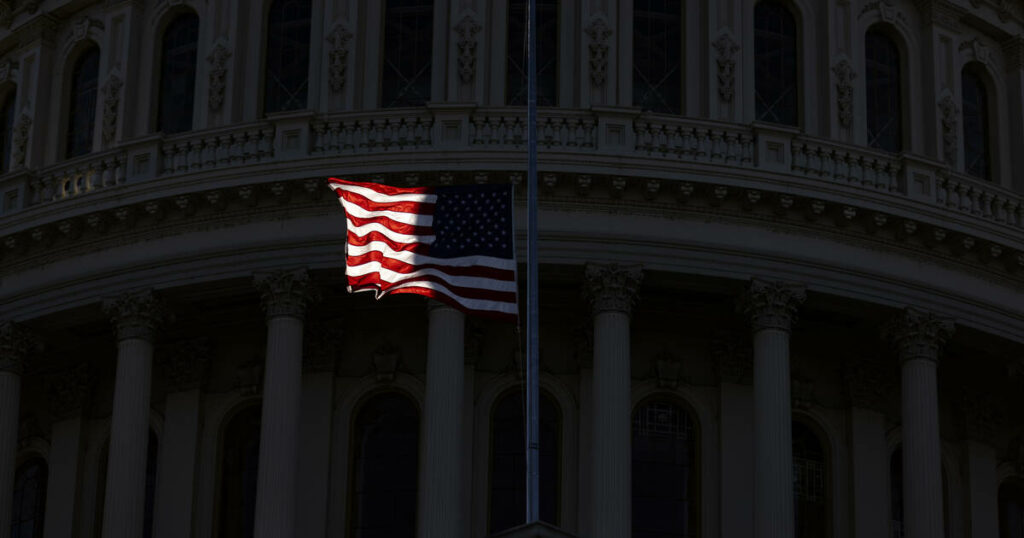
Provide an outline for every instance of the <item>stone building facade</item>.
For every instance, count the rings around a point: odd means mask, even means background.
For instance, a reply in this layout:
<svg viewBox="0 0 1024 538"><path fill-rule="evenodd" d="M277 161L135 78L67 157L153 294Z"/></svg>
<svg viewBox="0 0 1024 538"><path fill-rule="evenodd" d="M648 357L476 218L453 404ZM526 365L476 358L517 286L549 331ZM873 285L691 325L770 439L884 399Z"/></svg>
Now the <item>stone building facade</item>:
<svg viewBox="0 0 1024 538"><path fill-rule="evenodd" d="M323 180L332 175L403 185L522 183L525 171L522 0L2 0L0 15L0 538L480 537L491 536L754 538L1020 538L1024 532L1024 152L1024 5L1007 0L679 0L539 0L542 463L541 525L522 530L521 356L516 329L407 296L377 301L344 290L344 218Z"/></svg>

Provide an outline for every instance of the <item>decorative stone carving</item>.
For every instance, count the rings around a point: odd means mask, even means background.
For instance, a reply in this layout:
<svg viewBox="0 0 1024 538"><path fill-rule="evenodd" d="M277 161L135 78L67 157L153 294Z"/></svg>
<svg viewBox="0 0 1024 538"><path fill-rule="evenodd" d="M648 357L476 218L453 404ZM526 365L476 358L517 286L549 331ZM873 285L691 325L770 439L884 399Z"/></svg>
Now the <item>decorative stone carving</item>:
<svg viewBox="0 0 1024 538"><path fill-rule="evenodd" d="M227 67L227 62L233 53L227 47L225 38L219 38L215 44L207 57L207 61L210 67L209 72L208 107L211 112L217 112L222 106L225 98Z"/></svg>
<svg viewBox="0 0 1024 538"><path fill-rule="evenodd" d="M584 284L584 294L592 307L594 315L606 312L620 312L630 314L631 310L637 299L637 292L643 276L641 265L633 265L623 266L612 264L607 265L587 264L585 269Z"/></svg>
<svg viewBox="0 0 1024 538"><path fill-rule="evenodd" d="M329 64L329 84L332 91L337 93L342 91L345 85L347 68L347 59L349 52L349 42L354 35L342 24L338 23L328 35L327 40L330 44L330 48L328 52Z"/></svg>
<svg viewBox="0 0 1024 538"><path fill-rule="evenodd" d="M718 331L712 339L711 346L712 354L715 360L715 366L720 382L737 384L748 383L752 370L752 347L747 333L739 333L731 331Z"/></svg>
<svg viewBox="0 0 1024 538"><path fill-rule="evenodd" d="M993 443L1001 418L991 395L976 388L964 386L961 397L960 416L964 436L971 440L989 444Z"/></svg>
<svg viewBox="0 0 1024 538"><path fill-rule="evenodd" d="M454 30L457 36L458 64L458 71L460 79L463 84L468 84L472 82L475 76L476 65L477 39L476 35L483 29L472 13L468 13L455 25Z"/></svg>
<svg viewBox="0 0 1024 538"><path fill-rule="evenodd" d="M83 408L89 396L92 379L87 362L79 362L76 366L51 376L46 380L48 401L51 412L55 418L62 419L70 417Z"/></svg>
<svg viewBox="0 0 1024 538"><path fill-rule="evenodd" d="M976 38L975 39L967 40L961 43L958 51L966 53L966 55L994 70L996 69L993 59L992 53L989 47Z"/></svg>
<svg viewBox="0 0 1024 538"><path fill-rule="evenodd" d="M740 50L740 46L736 42L728 31L724 30L712 44L716 52L717 75L718 83L718 90L720 98L723 102L731 102L734 96L735 67L736 65L735 54Z"/></svg>
<svg viewBox="0 0 1024 538"><path fill-rule="evenodd" d="M0 84L13 81L18 72L18 65L15 61L7 60L0 63Z"/></svg>
<svg viewBox="0 0 1024 538"><path fill-rule="evenodd" d="M344 325L340 319L317 321L306 324L305 329L304 359L303 364L305 370L312 372L330 372L334 370L336 362L341 352L342 346L343 329Z"/></svg>
<svg viewBox="0 0 1024 538"><path fill-rule="evenodd" d="M885 365L875 358L857 357L844 360L842 364L842 374L851 406L859 408L879 411L883 410L888 395L891 391L890 382L890 376L885 375Z"/></svg>
<svg viewBox="0 0 1024 538"><path fill-rule="evenodd" d="M657 387L665 389L674 389L679 385L682 369L682 364L679 358L666 351L654 360L654 371L657 381Z"/></svg>
<svg viewBox="0 0 1024 538"><path fill-rule="evenodd" d="M863 15L870 12L875 11L881 20L890 24L903 26L906 27L906 18L900 10L887 1L874 1L866 3L860 13Z"/></svg>
<svg viewBox="0 0 1024 538"><path fill-rule="evenodd" d="M235 388L239 390L242 395L251 395L260 394L262 387L264 368L264 361L260 356L256 356L251 359L239 365L235 371Z"/></svg>
<svg viewBox="0 0 1024 538"><path fill-rule="evenodd" d="M958 149L958 118L959 110L952 96L947 93L944 97L940 99L938 106L940 113L943 147L943 155L946 163L952 166L956 166Z"/></svg>
<svg viewBox="0 0 1024 538"><path fill-rule="evenodd" d="M591 22L584 30L590 39L589 50L589 61L591 81L593 85L598 87L603 86L607 78L608 51L610 38L612 34L612 29L608 26L603 17L598 16L593 18Z"/></svg>
<svg viewBox="0 0 1024 538"><path fill-rule="evenodd" d="M25 362L29 354L38 347L38 342L32 334L19 324L9 321L0 323L0 372L11 372L19 375L23 374Z"/></svg>
<svg viewBox="0 0 1024 538"><path fill-rule="evenodd" d="M376 376L377 382L393 382L398 366L401 360L401 352L399 348L390 342L385 342L372 352L372 359Z"/></svg>
<svg viewBox="0 0 1024 538"><path fill-rule="evenodd" d="M803 376L793 375L791 382L791 405L793 409L802 410L807 410L814 406L817 402L813 380Z"/></svg>
<svg viewBox="0 0 1024 538"><path fill-rule="evenodd" d="M104 143L108 144L113 141L117 131L118 108L120 100L120 93L124 83L115 71L109 75L107 82L103 87L104 101L102 120L102 138Z"/></svg>
<svg viewBox="0 0 1024 538"><path fill-rule="evenodd" d="M952 335L954 331L954 325L952 321L944 318L940 318L931 313L909 307L895 316L884 329L883 333L885 337L896 345L901 361L918 359L937 360L940 348Z"/></svg>
<svg viewBox="0 0 1024 538"><path fill-rule="evenodd" d="M838 118L841 125L848 128L852 125L853 115L853 80L857 77L850 63L846 59L842 59L833 66L832 71L836 78L835 86L837 93L837 100Z"/></svg>
<svg viewBox="0 0 1024 538"><path fill-rule="evenodd" d="M141 339L150 341L154 340L156 328L168 318L167 313L163 305L154 294L152 290L125 293L116 297L106 299L103 304L103 310L111 319L115 327L116 335L118 340L133 339Z"/></svg>
<svg viewBox="0 0 1024 538"><path fill-rule="evenodd" d="M32 125L32 118L28 115L23 113L14 124L12 135L11 161L14 169L24 169L27 153L27 147Z"/></svg>
<svg viewBox="0 0 1024 538"><path fill-rule="evenodd" d="M206 338L194 338L173 343L169 347L169 351L161 362L168 384L169 391L182 391L194 389L200 387L206 376L210 362L210 344Z"/></svg>
<svg viewBox="0 0 1024 538"><path fill-rule="evenodd" d="M305 269L296 269L259 274L255 276L254 283L261 296L264 309L268 319L281 316L295 317L300 319L304 319L306 308L317 299L317 293Z"/></svg>
<svg viewBox="0 0 1024 538"><path fill-rule="evenodd" d="M100 29L104 28L102 21L86 16L84 16L73 23L70 34L70 41L79 41L85 39L88 35L89 30L94 27Z"/></svg>
<svg viewBox="0 0 1024 538"><path fill-rule="evenodd" d="M798 307L806 300L806 294L804 286L790 283L775 281L770 281L754 278L751 282L745 295L740 300L740 310L750 318L754 331L773 329L789 331L795 321Z"/></svg>

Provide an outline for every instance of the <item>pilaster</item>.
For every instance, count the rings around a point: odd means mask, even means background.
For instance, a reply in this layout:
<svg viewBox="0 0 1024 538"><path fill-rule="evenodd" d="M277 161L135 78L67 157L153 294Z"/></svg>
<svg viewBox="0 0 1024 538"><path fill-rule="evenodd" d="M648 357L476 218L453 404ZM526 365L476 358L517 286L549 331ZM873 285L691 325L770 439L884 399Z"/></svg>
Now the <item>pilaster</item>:
<svg viewBox="0 0 1024 538"><path fill-rule="evenodd" d="M51 376L47 381L50 410L54 420L51 430L50 452L47 459L48 469L46 507L43 530L45 538L65 538L73 536L78 510L79 477L81 473L85 435L85 420L82 411L88 400L91 384L91 376L86 362Z"/></svg>

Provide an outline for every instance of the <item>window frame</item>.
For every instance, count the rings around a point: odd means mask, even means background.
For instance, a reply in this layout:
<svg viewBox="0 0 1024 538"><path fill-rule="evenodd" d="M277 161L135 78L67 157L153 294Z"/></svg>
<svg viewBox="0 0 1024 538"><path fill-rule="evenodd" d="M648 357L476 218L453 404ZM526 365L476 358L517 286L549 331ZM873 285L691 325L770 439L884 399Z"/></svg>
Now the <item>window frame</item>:
<svg viewBox="0 0 1024 538"><path fill-rule="evenodd" d="M314 66L314 36L318 36L319 32L315 30L315 17L314 0L306 0L309 4L310 15L309 24L309 38L307 44L307 52L305 94L303 106L297 108L281 109L270 111L267 106L268 67L269 51L271 45L270 32L270 15L277 2L286 2L295 0L267 0L263 5L263 10L261 19L260 50L258 73L259 77L256 81L258 92L257 112L260 117L297 112L310 109L310 97L313 91L314 78L313 74ZM319 60L314 67L319 70Z"/></svg>
<svg viewBox="0 0 1024 538"><path fill-rule="evenodd" d="M198 90L200 73L199 66L201 58L203 22L201 17L192 8L184 7L173 11L165 16L154 41L155 55L153 66L153 84L155 99L151 119L152 131L170 135L194 131L196 127L196 114L199 94ZM180 131L163 131L161 124L161 107L164 90L163 83L163 73L166 56L165 42L168 30L181 19L189 16L195 17L196 21L195 60L193 66L192 105L188 128Z"/></svg>
<svg viewBox="0 0 1024 538"><path fill-rule="evenodd" d="M632 4L631 22L633 34L632 39L630 80L631 106L640 107L643 111L658 114L681 115L685 114L686 108L686 92L687 64L686 60L687 22L687 1L679 0L680 10L678 23L679 27L678 53L678 73L676 77L678 82L678 101L676 105L677 111L659 111L651 109L643 109L636 94L637 54L637 33L636 29L637 19L637 11L636 2Z"/></svg>
<svg viewBox="0 0 1024 538"><path fill-rule="evenodd" d="M803 14L799 8L791 2L786 0L758 0L753 4L750 14L750 24L751 37L755 40L754 49L750 55L751 60L750 67L750 94L751 117L757 122L789 128L801 129L805 127L805 109L804 102L807 92L806 81L803 76L805 61L805 37ZM776 4L785 10L792 17L795 31L794 48L794 89L795 93L794 102L794 123L781 123L759 118L757 102L758 101L757 76L758 55L756 48L756 35L757 31L756 16L757 7L765 3Z"/></svg>
<svg viewBox="0 0 1024 538"><path fill-rule="evenodd" d="M960 70L960 98L958 104L960 108L960 123L958 135L961 143L963 157L960 171L975 180L998 184L998 100L995 91L995 81L984 65L977 61L970 61L963 64ZM985 101L985 108L983 119L985 123L983 131L985 148L986 176L977 176L968 170L967 139L966 103L964 94L965 74L976 78Z"/></svg>
<svg viewBox="0 0 1024 538"><path fill-rule="evenodd" d="M97 131L99 123L96 116L101 112L99 104L101 95L100 73L104 63L103 50L97 42L90 38L85 38L76 44L64 65L66 70L63 74L62 110L58 144L58 160L71 160L81 158L96 151ZM73 101L76 95L75 75L80 62L87 55L95 51L97 55L96 98L93 107L93 115L90 135L90 150L77 155L71 155L70 139L72 126L72 116L76 107Z"/></svg>
<svg viewBox="0 0 1024 538"><path fill-rule="evenodd" d="M870 25L863 33L863 47L864 77L863 88L865 93L864 102L865 111L864 115L865 119L865 146L893 153L901 153L907 151L911 144L911 130L906 127L911 124L909 101L910 81L910 73L912 68L907 60L910 56L906 43L899 31L888 23L878 22ZM898 98L899 112L898 116L899 122L898 150L890 150L877 146L872 145L868 128L869 111L868 106L868 83L867 36L871 33L876 33L886 38L894 47L898 56L898 76L897 80L899 93Z"/></svg>

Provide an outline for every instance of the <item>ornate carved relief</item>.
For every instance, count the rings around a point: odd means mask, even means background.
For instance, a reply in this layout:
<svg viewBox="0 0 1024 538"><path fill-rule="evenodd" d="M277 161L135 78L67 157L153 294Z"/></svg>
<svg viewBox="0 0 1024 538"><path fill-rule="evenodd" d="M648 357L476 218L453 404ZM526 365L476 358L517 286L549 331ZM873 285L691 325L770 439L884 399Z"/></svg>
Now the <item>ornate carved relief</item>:
<svg viewBox="0 0 1024 538"><path fill-rule="evenodd" d="M716 371L720 382L737 384L748 383L752 370L752 348L748 333L740 333L732 331L719 331L714 336L711 343L712 354L715 360Z"/></svg>
<svg viewBox="0 0 1024 538"><path fill-rule="evenodd" d="M882 21L895 25L906 26L906 18L902 12L896 7L885 1L873 1L865 4L860 13L862 15L874 11Z"/></svg>
<svg viewBox="0 0 1024 538"><path fill-rule="evenodd" d="M0 62L0 84L8 82L13 82L18 72L18 63L11 60Z"/></svg>
<svg viewBox="0 0 1024 538"><path fill-rule="evenodd" d="M219 38L207 58L210 67L209 72L208 107L211 112L217 112L222 106L225 98L227 67L227 62L232 54L228 48L225 39Z"/></svg>
<svg viewBox="0 0 1024 538"><path fill-rule="evenodd" d="M885 364L875 358L858 357L844 360L842 366L842 373L850 403L854 407L873 410L882 411L892 388L890 384L891 376L887 376L885 370Z"/></svg>
<svg viewBox="0 0 1024 538"><path fill-rule="evenodd" d="M603 17L598 16L593 18L591 22L585 29L586 34L590 37L589 52L589 61L591 81L593 85L598 87L603 86L607 78L608 51L610 38L612 34L612 29L608 26Z"/></svg>
<svg viewBox="0 0 1024 538"><path fill-rule="evenodd" d="M12 138L11 161L14 169L24 169L27 152L27 147L32 124L32 119L27 114L23 113L14 124L13 129Z"/></svg>
<svg viewBox="0 0 1024 538"><path fill-rule="evenodd" d="M47 381L47 390L48 402L51 411L56 418L61 419L70 417L83 408L88 398L91 386L92 379L87 363L79 363L74 367L49 377Z"/></svg>
<svg viewBox="0 0 1024 538"><path fill-rule="evenodd" d="M86 38L90 29L93 28L104 29L104 25L102 21L86 16L84 16L73 23L69 36L71 41L74 42L82 40Z"/></svg>
<svg viewBox="0 0 1024 538"><path fill-rule="evenodd" d="M239 365L235 371L235 388L240 391L243 395L252 395L261 393L264 370L264 361L257 356Z"/></svg>
<svg viewBox="0 0 1024 538"><path fill-rule="evenodd" d="M901 361L917 359L937 360L940 348L952 335L954 331L954 325L952 321L944 318L940 318L931 313L912 308L907 308L895 317L885 328L883 332L884 336L896 345Z"/></svg>
<svg viewBox="0 0 1024 538"><path fill-rule="evenodd" d="M454 30L457 35L458 63L458 71L460 79L463 84L468 84L472 82L475 76L476 64L477 39L476 35L482 30L482 27L477 21L475 17L472 13L468 13L455 25Z"/></svg>
<svg viewBox="0 0 1024 538"><path fill-rule="evenodd" d="M629 314L636 301L638 288L643 276L641 265L622 266L613 264L607 265L587 264L585 269L584 284L584 294L592 306L594 315L604 312L621 312Z"/></svg>
<svg viewBox="0 0 1024 538"><path fill-rule="evenodd" d="M958 119L959 109L951 94L947 91L946 95L940 99L938 106L940 113L940 118L943 147L943 154L945 162L952 166L956 166L958 150Z"/></svg>
<svg viewBox="0 0 1024 538"><path fill-rule="evenodd" d="M655 359L653 367L657 382L657 387L667 389L676 389L681 379L682 363L680 359L669 352L667 350Z"/></svg>
<svg viewBox="0 0 1024 538"><path fill-rule="evenodd" d="M38 347L38 342L32 334L19 324L8 321L0 323L0 372L12 372L19 375L24 371L24 365L28 355Z"/></svg>
<svg viewBox="0 0 1024 538"><path fill-rule="evenodd" d="M312 372L328 372L333 371L342 348L343 324L341 320L335 319L324 321L317 321L306 324L305 331L304 358L303 365L305 370Z"/></svg>
<svg viewBox="0 0 1024 538"><path fill-rule="evenodd" d="M740 46L735 42L730 33L726 29L712 44L716 52L717 75L718 83L718 90L721 100L725 102L731 102L734 96L735 66L736 66L735 53L740 50Z"/></svg>
<svg viewBox="0 0 1024 538"><path fill-rule="evenodd" d="M833 66L832 71L835 76L835 85L837 93L837 102L838 118L841 125L847 128L851 126L853 117L853 80L857 77L850 63L846 59L842 59Z"/></svg>
<svg viewBox="0 0 1024 538"><path fill-rule="evenodd" d="M254 283L261 296L264 308L268 319L280 316L287 316L302 319L308 306L317 299L317 293L305 269L297 269L288 271L279 271L257 275L254 279Z"/></svg>
<svg viewBox="0 0 1024 538"><path fill-rule="evenodd" d="M338 23L328 35L327 40L330 44L330 48L328 52L329 62L329 83L330 87L333 92L341 92L345 85L346 80L347 62L349 51L349 42L354 35L342 24Z"/></svg>
<svg viewBox="0 0 1024 538"><path fill-rule="evenodd" d="M1001 422L1001 417L991 395L976 388L964 386L961 398L961 420L964 436L968 439L984 443L992 444Z"/></svg>
<svg viewBox="0 0 1024 538"><path fill-rule="evenodd" d="M161 362L168 384L168 390L173 391L181 391L193 389L200 387L206 375L210 361L210 344L206 338L196 338L175 342L169 346L169 351Z"/></svg>
<svg viewBox="0 0 1024 538"><path fill-rule="evenodd" d="M129 292L113 298L106 299L103 304L103 309L113 322L118 340L131 339L142 339L152 341L155 336L156 328L168 318L167 313L163 305L154 294L151 289L138 292Z"/></svg>
<svg viewBox="0 0 1024 538"><path fill-rule="evenodd" d="M372 352L372 357L375 374L378 382L389 382L393 381L401 359L401 352L399 348L390 342L385 342Z"/></svg>
<svg viewBox="0 0 1024 538"><path fill-rule="evenodd" d="M994 71L998 71L994 61L991 49L977 38L968 40L961 43L958 50L963 53L968 57L983 64L990 69Z"/></svg>
<svg viewBox="0 0 1024 538"><path fill-rule="evenodd" d="M740 310L749 317L755 331L766 329L776 329L789 331L796 318L797 310L807 297L804 286L785 282L771 281L753 278L745 295L740 300Z"/></svg>
<svg viewBox="0 0 1024 538"><path fill-rule="evenodd" d="M123 86L123 82L116 71L110 74L106 83L103 88L104 102L102 121L102 138L104 143L108 144L112 142L116 134L117 130L118 107L120 100L120 93Z"/></svg>

